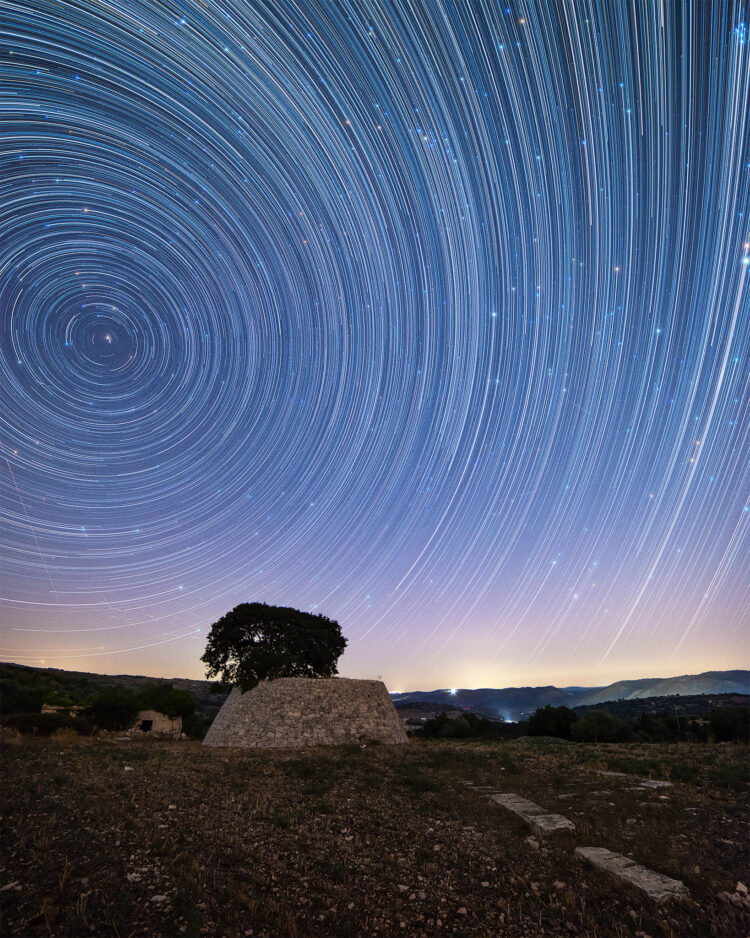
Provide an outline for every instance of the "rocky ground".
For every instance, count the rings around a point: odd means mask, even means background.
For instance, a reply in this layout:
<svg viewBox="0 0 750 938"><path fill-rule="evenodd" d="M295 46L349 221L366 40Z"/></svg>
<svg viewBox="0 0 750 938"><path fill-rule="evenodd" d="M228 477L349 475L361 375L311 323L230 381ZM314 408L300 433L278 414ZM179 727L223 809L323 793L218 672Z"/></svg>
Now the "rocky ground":
<svg viewBox="0 0 750 938"><path fill-rule="evenodd" d="M658 746L557 744L550 742L411 741L410 746L269 752L202 749L198 743L103 737L9 740L3 747L2 791L4 824L0 865L0 931L3 935L116 936L501 936L746 936L750 931L748 912L747 747L679 744ZM689 898L659 905L574 856L575 846L605 846L686 884ZM489 801L482 786L517 794L572 820L577 828L546 837L534 836L521 820ZM641 788L638 779L671 780L671 787Z"/></svg>

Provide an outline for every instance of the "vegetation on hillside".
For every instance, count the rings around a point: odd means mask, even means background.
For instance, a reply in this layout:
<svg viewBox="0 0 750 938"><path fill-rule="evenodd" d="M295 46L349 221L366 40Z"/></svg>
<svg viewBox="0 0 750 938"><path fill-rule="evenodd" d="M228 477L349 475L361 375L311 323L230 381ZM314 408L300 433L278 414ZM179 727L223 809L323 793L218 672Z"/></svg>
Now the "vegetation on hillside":
<svg viewBox="0 0 750 938"><path fill-rule="evenodd" d="M642 713L632 719L623 719L604 709L588 709L580 714L566 707L544 707L537 710L528 721L528 733L532 736L548 736L590 742L665 742L681 740L703 742L747 741L750 737L750 706L724 704L709 711L707 719L686 716L668 712Z"/></svg>
<svg viewBox="0 0 750 938"><path fill-rule="evenodd" d="M171 683L155 681L143 685L137 689L117 684L101 684L89 678L3 664L0 668L0 705L3 724L17 729L21 732L48 735L58 729L68 728L80 733L90 733L93 728L116 731L130 727L140 710L156 710L173 719L182 717L184 733L201 739L211 722L195 715L195 702L190 691L173 687ZM58 713L40 713L44 704L62 708Z"/></svg>

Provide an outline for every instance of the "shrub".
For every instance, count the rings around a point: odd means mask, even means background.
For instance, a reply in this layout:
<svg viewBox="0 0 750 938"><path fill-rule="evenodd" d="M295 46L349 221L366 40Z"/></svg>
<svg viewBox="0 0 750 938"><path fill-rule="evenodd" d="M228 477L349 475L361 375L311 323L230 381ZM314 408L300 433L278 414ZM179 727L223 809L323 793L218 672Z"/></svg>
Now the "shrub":
<svg viewBox="0 0 750 938"><path fill-rule="evenodd" d="M731 789L738 791L744 791L750 783L750 769L746 763L723 763L710 771L711 781L720 788Z"/></svg>
<svg viewBox="0 0 750 938"><path fill-rule="evenodd" d="M58 730L67 728L85 736L92 732L92 725L87 719L62 712L56 713L21 713L7 715L4 719L4 724L24 734L31 735L49 736Z"/></svg>
<svg viewBox="0 0 750 938"><path fill-rule="evenodd" d="M629 727L621 720L606 711L600 710L587 711L571 728L572 738L581 741L604 742L615 742L624 741L632 737Z"/></svg>
<svg viewBox="0 0 750 938"><path fill-rule="evenodd" d="M141 703L138 697L118 686L103 688L93 699L85 711L85 715L97 726L106 730L124 730L131 726L141 708Z"/></svg>
<svg viewBox="0 0 750 938"><path fill-rule="evenodd" d="M183 718L182 725L182 730L185 735L192 739L202 740L205 736L213 720L207 717L201 717L195 714L190 714Z"/></svg>
<svg viewBox="0 0 750 938"><path fill-rule="evenodd" d="M504 724L500 724L471 712L467 712L452 720L443 712L437 716L425 722L422 726L420 735L443 738L471 738L495 736L501 735Z"/></svg>
<svg viewBox="0 0 750 938"><path fill-rule="evenodd" d="M575 712L566 706L554 707L548 705L537 709L528 720L528 735L533 736L550 736L565 739L571 739L572 726L580 719Z"/></svg>
<svg viewBox="0 0 750 938"><path fill-rule="evenodd" d="M173 689L172 684L162 683L154 683L145 686L138 695L141 705L140 709L151 709L166 714L171 720L179 717L186 718L193 714L195 709L194 699L188 690Z"/></svg>
<svg viewBox="0 0 750 938"><path fill-rule="evenodd" d="M12 678L3 678L0 682L0 697L3 713L39 713L47 693L45 686L28 686Z"/></svg>
<svg viewBox="0 0 750 938"><path fill-rule="evenodd" d="M740 740L748 740L750 736L750 708L727 705L713 708L709 715L709 720L711 729L717 742Z"/></svg>

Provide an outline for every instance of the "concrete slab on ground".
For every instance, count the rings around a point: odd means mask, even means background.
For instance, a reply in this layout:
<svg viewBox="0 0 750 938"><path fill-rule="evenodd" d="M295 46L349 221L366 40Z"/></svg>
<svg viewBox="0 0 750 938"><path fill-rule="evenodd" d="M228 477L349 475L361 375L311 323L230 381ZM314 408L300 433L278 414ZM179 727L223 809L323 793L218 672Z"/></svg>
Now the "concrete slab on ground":
<svg viewBox="0 0 750 938"><path fill-rule="evenodd" d="M574 855L586 860L596 867L638 888L655 901L660 903L668 900L688 896L688 890L682 882L642 866L631 859L602 847L575 847Z"/></svg>
<svg viewBox="0 0 750 938"><path fill-rule="evenodd" d="M497 793L490 796L490 800L522 819L537 834L542 836L562 830L575 830L574 823L561 815L549 812L544 808L513 793Z"/></svg>

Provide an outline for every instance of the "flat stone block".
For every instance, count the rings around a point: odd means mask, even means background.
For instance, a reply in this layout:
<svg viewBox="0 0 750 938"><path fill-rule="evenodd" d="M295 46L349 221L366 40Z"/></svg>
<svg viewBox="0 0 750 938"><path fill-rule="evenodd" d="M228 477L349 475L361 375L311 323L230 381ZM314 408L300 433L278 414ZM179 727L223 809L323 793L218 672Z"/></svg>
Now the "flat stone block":
<svg viewBox="0 0 750 938"><path fill-rule="evenodd" d="M661 788L672 787L672 783L668 781L660 780L644 780L639 783L639 787L642 788L658 789Z"/></svg>
<svg viewBox="0 0 750 938"><path fill-rule="evenodd" d="M651 870L622 855L600 847L576 847L574 854L616 877L638 888L655 901L660 903L672 899L688 896L687 887L680 881Z"/></svg>
<svg viewBox="0 0 750 938"><path fill-rule="evenodd" d="M532 829L539 835L543 836L547 834L565 830L575 831L575 826L573 822L563 816L556 814L541 814L530 818L528 823Z"/></svg>
<svg viewBox="0 0 750 938"><path fill-rule="evenodd" d="M550 813L544 808L513 793L498 793L490 796L490 800L506 809L520 818L538 834L543 836L547 834L562 830L575 830L575 825L568 819L558 814Z"/></svg>
<svg viewBox="0 0 750 938"><path fill-rule="evenodd" d="M490 796L490 800L517 815L525 819L532 816L547 813L545 809L515 794L509 793L497 793Z"/></svg>

